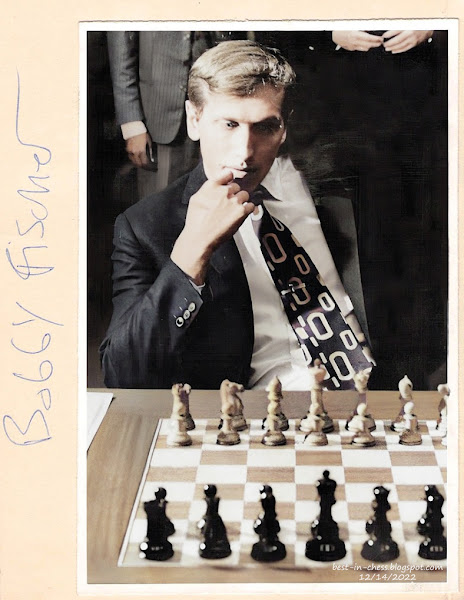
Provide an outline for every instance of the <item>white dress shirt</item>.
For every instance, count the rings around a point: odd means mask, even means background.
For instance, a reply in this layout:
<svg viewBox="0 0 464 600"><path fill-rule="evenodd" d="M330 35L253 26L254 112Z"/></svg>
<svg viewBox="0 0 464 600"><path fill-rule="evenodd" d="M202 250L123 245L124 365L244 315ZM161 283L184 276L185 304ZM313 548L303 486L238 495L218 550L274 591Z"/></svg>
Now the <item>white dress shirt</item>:
<svg viewBox="0 0 464 600"><path fill-rule="evenodd" d="M296 336L289 322L280 298L262 254L257 233L261 216L257 210L248 217L234 236L243 263L249 286L252 300L255 338L251 366L250 387L265 388L276 374L286 390L310 390L310 382L308 368ZM284 156L276 159L262 184L274 198L264 201L268 212L284 223L295 236L311 258L343 314L358 337L363 335L354 313L352 304L343 287L324 236L311 195L302 177L288 157Z"/></svg>

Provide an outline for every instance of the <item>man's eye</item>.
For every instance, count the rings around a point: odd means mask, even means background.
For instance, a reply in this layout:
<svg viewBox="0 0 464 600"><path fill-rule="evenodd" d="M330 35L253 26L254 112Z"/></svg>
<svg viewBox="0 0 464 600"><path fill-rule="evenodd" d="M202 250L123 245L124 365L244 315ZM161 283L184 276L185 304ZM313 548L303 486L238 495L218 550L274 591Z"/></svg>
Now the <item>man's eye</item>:
<svg viewBox="0 0 464 600"><path fill-rule="evenodd" d="M274 122L270 122L256 123L255 128L258 133L270 135L275 133L280 130L281 126L280 127L280 123L276 122L272 121Z"/></svg>
<svg viewBox="0 0 464 600"><path fill-rule="evenodd" d="M234 128L238 126L238 123L233 121L226 121L225 124L226 128Z"/></svg>

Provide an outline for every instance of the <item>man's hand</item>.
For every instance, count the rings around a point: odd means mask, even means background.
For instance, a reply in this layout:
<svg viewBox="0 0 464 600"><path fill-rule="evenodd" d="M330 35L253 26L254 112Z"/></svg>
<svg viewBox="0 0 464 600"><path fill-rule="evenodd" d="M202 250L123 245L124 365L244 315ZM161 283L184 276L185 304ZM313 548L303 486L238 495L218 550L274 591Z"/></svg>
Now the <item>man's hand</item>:
<svg viewBox="0 0 464 600"><path fill-rule="evenodd" d="M412 30L388 30L383 36L386 40L384 43L385 50L392 52L394 54L405 52L413 48L432 36L433 34L433 30L424 31Z"/></svg>
<svg viewBox="0 0 464 600"><path fill-rule="evenodd" d="M146 132L141 134L131 137L126 140L126 150L130 160L137 167L145 168L149 169L152 168L153 159L152 148L152 141L148 132Z"/></svg>
<svg viewBox="0 0 464 600"><path fill-rule="evenodd" d="M239 184L233 181L233 174L228 170L215 181L211 180L206 181L197 193L191 197L184 228L177 240L171 254L171 259L198 285L202 285L205 280L206 272L211 255L220 244L232 237L249 214L253 212L255 206L249 200L249 193L240 189Z"/></svg>
<svg viewBox="0 0 464 600"><path fill-rule="evenodd" d="M332 39L335 44L349 51L362 51L366 52L373 48L381 46L383 42L383 37L370 34L364 31L332 31Z"/></svg>

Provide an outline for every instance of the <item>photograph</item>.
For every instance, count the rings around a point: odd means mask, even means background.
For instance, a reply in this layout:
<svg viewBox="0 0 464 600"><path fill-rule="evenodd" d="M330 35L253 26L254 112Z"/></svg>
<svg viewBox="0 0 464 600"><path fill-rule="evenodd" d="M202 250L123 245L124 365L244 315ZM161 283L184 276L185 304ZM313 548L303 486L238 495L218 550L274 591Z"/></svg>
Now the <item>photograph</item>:
<svg viewBox="0 0 464 600"><path fill-rule="evenodd" d="M447 529L447 516L457 505L455 484L447 490L447 473L456 475L457 457L448 457L447 406L456 404L456 354L453 336L456 232L449 216L457 213L456 168L457 86L450 74L457 58L457 31L449 19L349 21L87 22L80 25L81 184L86 192L80 215L86 225L85 248L86 360L84 407L86 418L85 471L80 500L86 532L83 536L83 590L112 584L146 593L189 584L189 591L216 592L231 584L242 592L326 590L345 583L347 590L443 592L456 577L457 532Z"/></svg>

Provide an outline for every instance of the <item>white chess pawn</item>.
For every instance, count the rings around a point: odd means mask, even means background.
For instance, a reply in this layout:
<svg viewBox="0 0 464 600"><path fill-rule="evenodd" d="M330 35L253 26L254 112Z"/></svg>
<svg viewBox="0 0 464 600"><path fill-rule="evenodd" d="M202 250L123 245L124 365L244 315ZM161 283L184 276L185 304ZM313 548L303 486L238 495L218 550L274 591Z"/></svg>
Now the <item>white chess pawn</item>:
<svg viewBox="0 0 464 600"><path fill-rule="evenodd" d="M303 444L313 446L322 446L328 444L328 440L326 435L323 431L323 426L324 422L321 416L319 415L320 411L320 406L317 404L311 404L309 412L306 418L306 425L308 433L305 437Z"/></svg>
<svg viewBox="0 0 464 600"><path fill-rule="evenodd" d="M350 424L350 430L355 432L351 442L354 445L364 447L370 447L375 445L376 441L369 429L369 419L366 415L367 409L367 405L364 403L360 403L357 408L356 414L353 417Z"/></svg>
<svg viewBox="0 0 464 600"><path fill-rule="evenodd" d="M182 395L184 384L178 384L180 383L172 385L173 405L170 421L170 429L167 438L167 445L172 446L187 446L192 444L192 440L187 431L187 425L185 399ZM188 386L188 393L190 390L190 386Z"/></svg>
<svg viewBox="0 0 464 600"><path fill-rule="evenodd" d="M447 431L447 405L450 393L450 389L448 384L439 384L437 387L437 391L440 393L441 397L439 405L438 404L439 417L437 421L436 428L441 436L445 438Z"/></svg>
<svg viewBox="0 0 464 600"><path fill-rule="evenodd" d="M402 403L401 409L396 418L392 421L391 426L391 430L398 432L402 432L406 425L404 417L404 408L405 404L413 399L412 392L413 384L406 374L398 383L398 387L400 394L399 398Z"/></svg>
<svg viewBox="0 0 464 600"><path fill-rule="evenodd" d="M418 420L415 414L413 413L414 409L414 402L407 402L404 407L404 415L405 427L402 433L400 434L399 443L405 445L418 445L422 443L422 437L419 428Z"/></svg>

